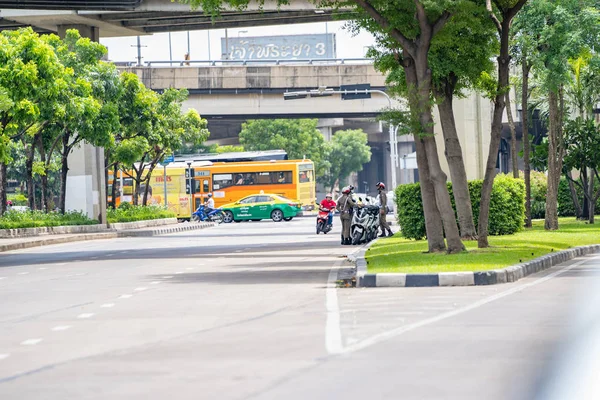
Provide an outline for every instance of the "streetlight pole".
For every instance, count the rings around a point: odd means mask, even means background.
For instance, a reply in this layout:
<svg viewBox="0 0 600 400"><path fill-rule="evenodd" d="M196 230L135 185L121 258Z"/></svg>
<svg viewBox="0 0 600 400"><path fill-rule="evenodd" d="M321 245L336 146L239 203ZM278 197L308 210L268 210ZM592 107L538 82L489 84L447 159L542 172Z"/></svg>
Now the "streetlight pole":
<svg viewBox="0 0 600 400"><path fill-rule="evenodd" d="M364 94L369 94L376 93L385 96L388 102L390 110L392 107L392 102L390 96L385 92L381 90L373 89L336 90L324 87L320 87L316 90L303 91L285 92L283 96L293 98L299 96L315 96L315 97L333 94L353 95ZM397 164L397 129L389 122L389 130L391 173L391 180L392 188L395 188L397 184L396 170Z"/></svg>

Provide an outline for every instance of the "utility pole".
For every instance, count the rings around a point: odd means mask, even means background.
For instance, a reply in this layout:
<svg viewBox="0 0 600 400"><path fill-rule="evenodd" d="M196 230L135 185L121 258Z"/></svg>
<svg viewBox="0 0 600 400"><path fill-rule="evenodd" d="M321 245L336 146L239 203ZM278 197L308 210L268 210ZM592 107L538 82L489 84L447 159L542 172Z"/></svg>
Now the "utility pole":
<svg viewBox="0 0 600 400"><path fill-rule="evenodd" d="M137 47L137 65L140 66L142 65L141 60L142 59L141 52L141 48L144 47L148 47L146 46L142 46L140 36L137 36L137 45L133 45L130 47Z"/></svg>

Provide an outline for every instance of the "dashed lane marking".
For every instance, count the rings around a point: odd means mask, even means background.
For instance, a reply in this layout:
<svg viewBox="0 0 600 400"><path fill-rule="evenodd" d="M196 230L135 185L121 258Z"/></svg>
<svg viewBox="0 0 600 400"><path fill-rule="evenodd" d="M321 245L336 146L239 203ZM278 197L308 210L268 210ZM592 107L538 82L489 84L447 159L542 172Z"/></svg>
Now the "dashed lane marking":
<svg viewBox="0 0 600 400"><path fill-rule="evenodd" d="M136 288L133 290L138 292L147 290L147 288L145 287L139 287L137 288Z"/></svg>
<svg viewBox="0 0 600 400"><path fill-rule="evenodd" d="M41 338L34 338L32 339L28 339L22 342L21 341L21 345L35 345L39 343L44 340Z"/></svg>
<svg viewBox="0 0 600 400"><path fill-rule="evenodd" d="M37 269L41 270L45 270L49 268L44 267L41 267Z"/></svg>
<svg viewBox="0 0 600 400"><path fill-rule="evenodd" d="M150 283L152 285L156 285L162 283L159 281L154 281Z"/></svg>
<svg viewBox="0 0 600 400"><path fill-rule="evenodd" d="M31 272L22 272L18 273L18 275L26 275L30 273Z"/></svg>
<svg viewBox="0 0 600 400"><path fill-rule="evenodd" d="M64 331L72 327L69 325L65 325L63 326L56 326L51 329L53 331Z"/></svg>
<svg viewBox="0 0 600 400"><path fill-rule="evenodd" d="M174 277L172 276L164 276L161 278L166 279L170 279Z"/></svg>
<svg viewBox="0 0 600 400"><path fill-rule="evenodd" d="M7 358L11 355L9 354L3 353L5 354L0 354L0 360L2 360Z"/></svg>
<svg viewBox="0 0 600 400"><path fill-rule="evenodd" d="M83 313L79 315L76 317L79 319L86 319L90 318L96 314L93 313Z"/></svg>
<svg viewBox="0 0 600 400"><path fill-rule="evenodd" d="M125 299L130 298L134 295L130 294L124 294L120 296L119 295L119 299Z"/></svg>
<svg viewBox="0 0 600 400"><path fill-rule="evenodd" d="M185 272L181 271L178 271L174 273L177 275L182 274Z"/></svg>
<svg viewBox="0 0 600 400"><path fill-rule="evenodd" d="M106 304L102 304L101 307L102 308L111 308L115 306L115 304L113 303L104 303Z"/></svg>

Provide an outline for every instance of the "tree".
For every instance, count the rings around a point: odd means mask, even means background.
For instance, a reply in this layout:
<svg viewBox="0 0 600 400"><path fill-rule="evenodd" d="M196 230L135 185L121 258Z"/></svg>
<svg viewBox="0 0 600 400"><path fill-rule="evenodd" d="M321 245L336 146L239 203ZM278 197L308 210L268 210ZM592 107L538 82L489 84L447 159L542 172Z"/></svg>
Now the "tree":
<svg viewBox="0 0 600 400"><path fill-rule="evenodd" d="M32 204L32 191L33 161L36 137L44 124L40 119L45 120L53 111L58 96L64 88L63 76L65 72L55 54L48 37L41 37L30 28L13 31L4 31L0 33L0 193L0 214L6 210L7 163L11 161L9 150L10 141L21 140L27 147L27 175L30 207Z"/></svg>
<svg viewBox="0 0 600 400"><path fill-rule="evenodd" d="M563 168L563 160L565 152L565 146L563 130L563 121L566 110L565 105L564 89L570 77L569 59L575 59L584 51L598 45L600 18L593 0L564 0L560 1L534 0L523 10L523 33L532 37L535 50L530 57L536 76L547 94L549 110L548 154L548 186L546 206L545 228L549 230L558 229L558 187Z"/></svg>
<svg viewBox="0 0 600 400"><path fill-rule="evenodd" d="M250 120L242 124L242 129L239 135L239 139L245 150L254 151L282 149L286 151L290 159L301 159L308 158L314 162L316 175L323 176L329 167L327 156L330 148L317 128L317 119L276 119L274 120Z"/></svg>
<svg viewBox="0 0 600 400"><path fill-rule="evenodd" d="M330 143L331 149L328 157L331 166L328 172L323 177L322 182L333 192L336 182L343 182L351 173L361 171L364 164L369 162L371 158L371 152L367 135L361 129L356 130L342 130L335 133Z"/></svg>
<svg viewBox="0 0 600 400"><path fill-rule="evenodd" d="M589 214L588 218L589 222L593 224L596 204L600 195L600 190L595 183L596 178L600 181L599 169L600 171L600 153L598 150L600 147L600 125L596 123L592 117L585 118L580 115L573 120L567 121L565 128L565 142L566 154L564 162L565 171L569 171L575 169L579 171L579 179L575 180L569 173L564 174L568 180L582 189L585 198L589 206Z"/></svg>
<svg viewBox="0 0 600 400"><path fill-rule="evenodd" d="M182 103L187 99L188 91L184 89L180 90L172 89L167 89L159 97L156 110L157 114L154 129L149 141L149 145L150 151L148 155L148 171L145 176L145 188L142 205L147 205L151 174L160 160L166 155L172 153L180 148L186 143L200 144L208 138L207 121L201 118L195 109L190 109L185 113L182 112ZM143 162L139 164L139 173L143 175ZM145 160L145 153L141 160Z"/></svg>
<svg viewBox="0 0 600 400"><path fill-rule="evenodd" d="M94 42L87 38L82 38L77 30L67 30L65 37L62 41L55 37L54 44L56 53L65 67L72 71L68 84L68 91L63 103L63 114L54 124L54 129L58 129L57 142L57 148L61 156L61 187L59 199L59 208L64 214L66 197L68 166L68 157L72 150L84 141L93 145L103 147L110 146L114 138L113 134L118 128L118 120L116 116L116 108L112 104L115 100L101 96L104 76L98 72L102 67L101 59L108 52L103 45Z"/></svg>
<svg viewBox="0 0 600 400"><path fill-rule="evenodd" d="M506 92L509 88L509 74L510 58L509 49L510 29L512 21L527 0L486 0L486 5L490 17L496 26L500 41L500 51L497 59L498 71L496 90L492 119L490 143L483 184L482 185L478 223L478 248L489 247L488 236L489 212L493 182L496 172L496 165L502 130L502 119L505 107Z"/></svg>
<svg viewBox="0 0 600 400"><path fill-rule="evenodd" d="M464 240L476 238L476 230L473 221L472 207L468 187L461 146L454 118L453 101L455 97L464 97L465 91L478 88L481 74L492 70L491 54L495 51L496 38L491 34L494 28L487 16L485 8L466 2L432 41L429 57L429 64L431 68L433 93L438 108L445 145L445 154L448 162L457 211L461 236ZM375 57L375 66L388 74L387 84L391 93L404 98L407 94L406 82L403 67L395 60L393 44L380 40L379 45L384 51L371 51L370 55Z"/></svg>

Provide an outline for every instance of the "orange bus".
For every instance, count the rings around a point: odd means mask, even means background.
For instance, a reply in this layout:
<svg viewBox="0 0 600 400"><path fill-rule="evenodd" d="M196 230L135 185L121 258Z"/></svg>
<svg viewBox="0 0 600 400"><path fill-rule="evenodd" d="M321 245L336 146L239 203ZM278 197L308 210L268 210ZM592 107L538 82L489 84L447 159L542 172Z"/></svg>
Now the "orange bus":
<svg viewBox="0 0 600 400"><path fill-rule="evenodd" d="M213 193L216 207L236 201L246 196L262 192L277 194L298 201L306 209L313 209L316 201L316 187L314 165L311 160L273 160L267 161L233 162L212 162L204 161L186 162L178 161L168 165L165 174L163 168L157 167L152 173L149 191L150 199L147 204L165 205L164 187L165 179L167 184L167 207L176 213L178 218L183 219L190 218L191 214L207 197L208 193ZM124 180L123 192L133 193L132 187L128 189ZM120 201L132 201L132 196L122 196ZM109 174L109 190L112 183L112 174ZM143 194L144 186L140 191L140 199Z"/></svg>

